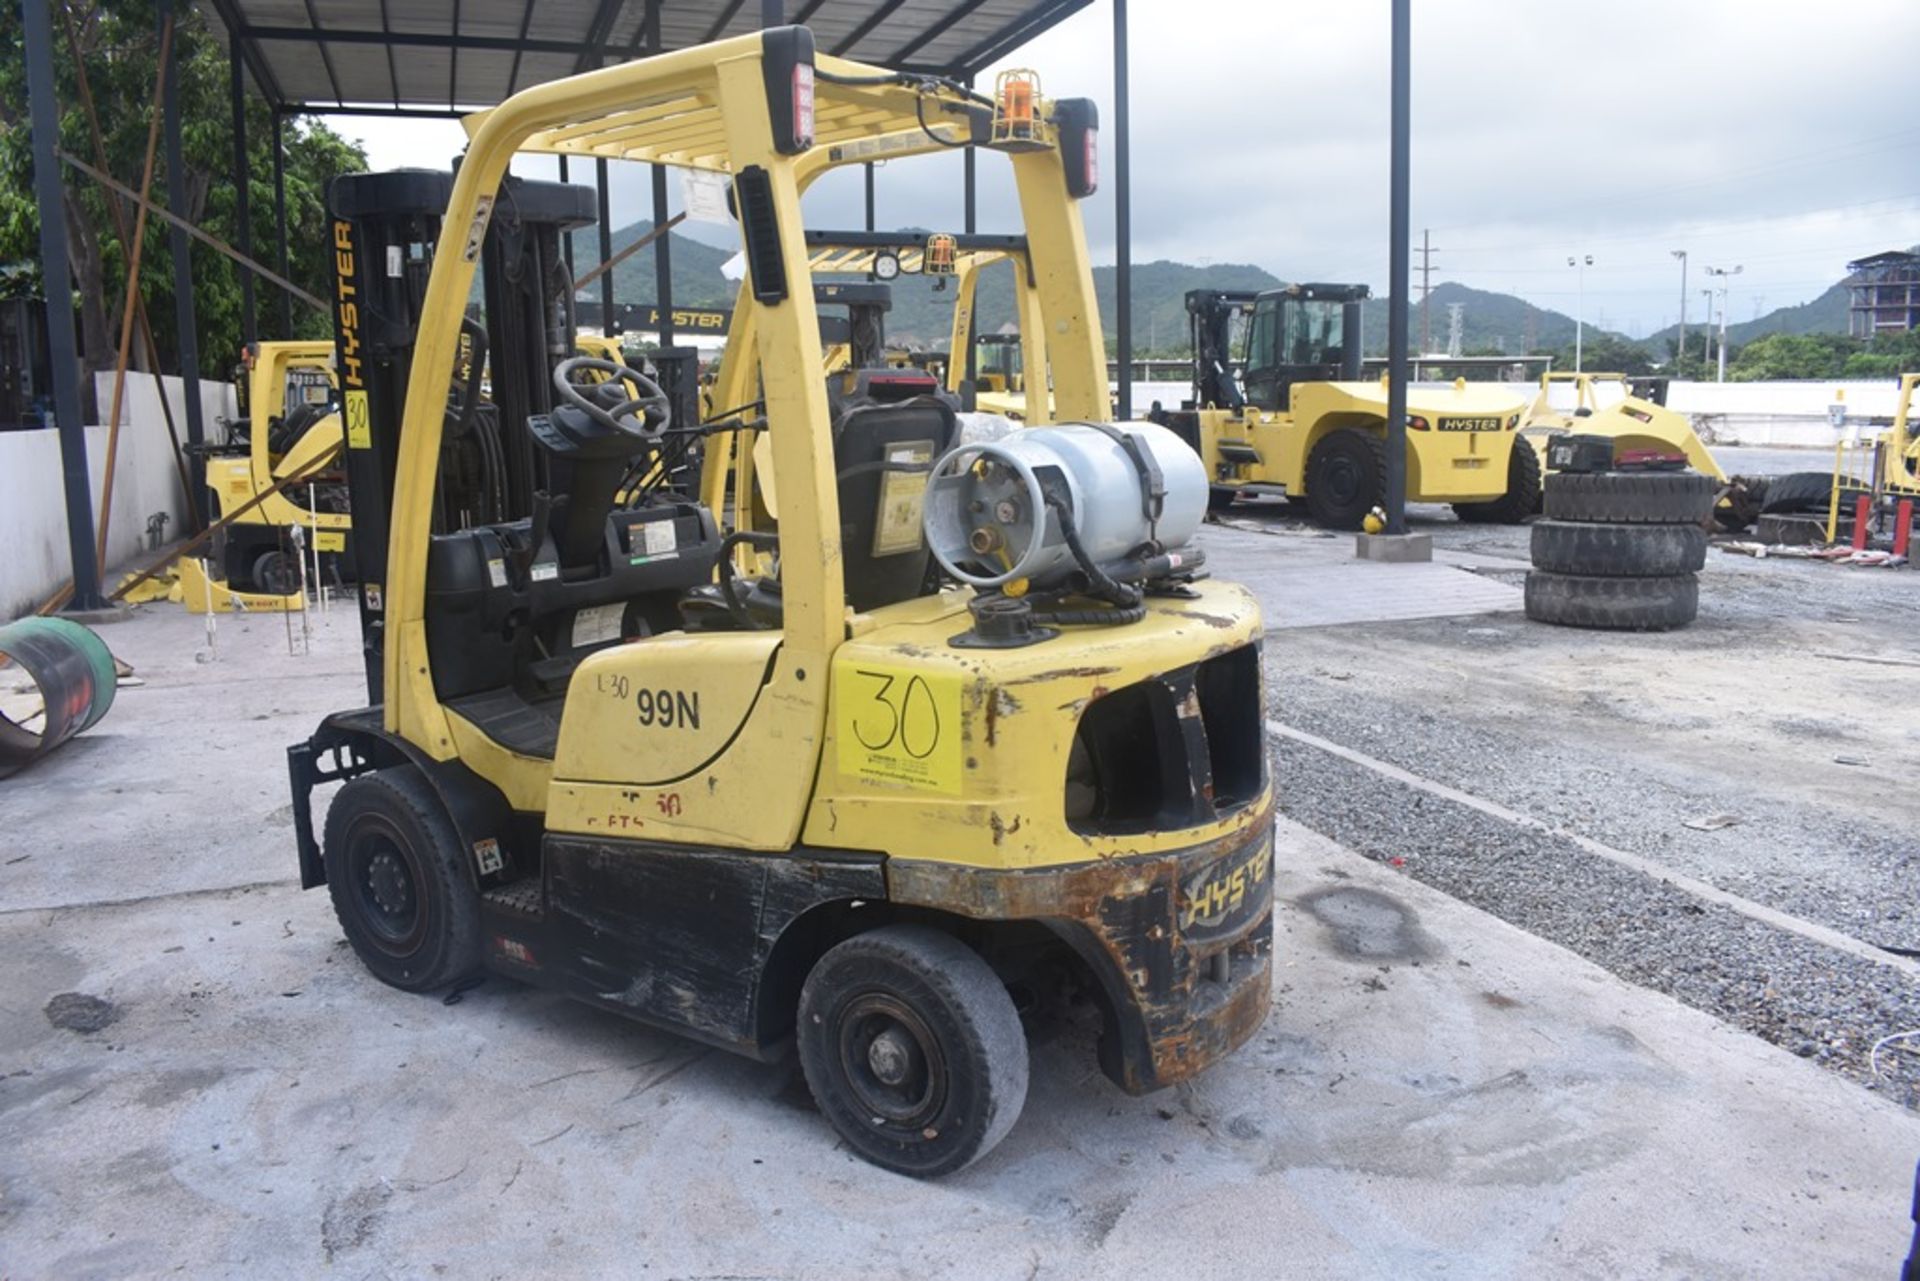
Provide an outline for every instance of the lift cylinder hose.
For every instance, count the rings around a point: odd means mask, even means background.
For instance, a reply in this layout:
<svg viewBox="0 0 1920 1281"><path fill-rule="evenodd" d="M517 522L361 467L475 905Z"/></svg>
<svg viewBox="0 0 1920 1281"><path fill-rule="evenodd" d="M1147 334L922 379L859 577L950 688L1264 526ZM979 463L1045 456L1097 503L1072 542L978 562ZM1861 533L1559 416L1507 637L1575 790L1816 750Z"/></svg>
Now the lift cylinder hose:
<svg viewBox="0 0 1920 1281"><path fill-rule="evenodd" d="M1172 432L1148 423L1031 427L999 440L964 443L936 463L928 484L922 523L931 553L952 577L977 588L994 588L1025 579L1035 592L1065 587L1077 574L1114 584L1143 577L1127 568L1131 561L1176 552L1192 539L1205 515L1208 479L1198 456Z"/></svg>

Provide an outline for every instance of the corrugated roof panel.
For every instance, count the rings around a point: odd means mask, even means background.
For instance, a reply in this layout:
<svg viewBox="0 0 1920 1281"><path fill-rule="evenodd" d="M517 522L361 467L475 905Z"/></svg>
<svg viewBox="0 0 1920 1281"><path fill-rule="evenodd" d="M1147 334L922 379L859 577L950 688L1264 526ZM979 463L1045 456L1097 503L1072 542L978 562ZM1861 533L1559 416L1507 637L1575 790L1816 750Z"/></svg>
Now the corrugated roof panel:
<svg viewBox="0 0 1920 1281"><path fill-rule="evenodd" d="M389 65L399 70L398 103L404 110L445 111L448 105L449 74L458 62L457 106L491 106L513 91L573 73L584 55L604 51L610 62L638 53L646 0L534 0L529 22L529 0L200 0L216 30L226 38L224 14L232 16L249 60L266 71L284 103L320 106L338 101L369 106L393 105L397 93ZM808 15L821 50L881 64L903 58L908 65L959 70L958 60L1003 55L1008 34L1026 39L1092 0L787 0L788 13ZM755 30L761 17L757 0L661 0L662 39L669 50ZM487 48L451 45L456 9L460 39L486 42ZM295 39L292 33L314 30L316 17L320 36L332 32L333 39ZM523 30L538 51L513 49ZM594 20L604 12L612 18L598 35ZM385 42L386 34L399 35L405 43ZM252 33L275 32L273 40Z"/></svg>

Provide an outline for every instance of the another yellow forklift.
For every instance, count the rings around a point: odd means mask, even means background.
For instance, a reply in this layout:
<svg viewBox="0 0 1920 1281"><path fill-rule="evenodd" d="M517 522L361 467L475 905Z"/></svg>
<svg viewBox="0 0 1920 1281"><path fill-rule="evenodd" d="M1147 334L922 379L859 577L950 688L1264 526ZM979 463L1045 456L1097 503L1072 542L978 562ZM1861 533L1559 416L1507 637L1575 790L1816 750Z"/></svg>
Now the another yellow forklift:
<svg viewBox="0 0 1920 1281"><path fill-rule="evenodd" d="M543 84L467 121L471 141L456 173L357 174L332 184L338 349L370 705L332 715L289 755L302 885L327 885L347 938L376 977L409 991L443 988L485 971L512 976L749 1056L796 1055L822 1112L854 1151L889 1170L935 1177L989 1152L1019 1116L1028 1078L1022 1014L1076 989L1100 1012L1100 1065L1121 1088L1140 1093L1187 1079L1253 1035L1270 1005L1273 802L1261 730L1260 613L1248 592L1197 573L1207 480L1191 450L1152 424L1107 424L1103 349L1077 199L1091 193L1091 103L1043 98L1028 77L984 97L961 85L816 54L809 30L787 26ZM1007 156L1033 256L1060 413L1087 421L954 448L955 417L943 399L829 399L799 197L830 168L964 146ZM591 212L591 191L508 176L508 161L524 150L678 164L729 176L755 302L726 364L756 356L760 385L704 423L675 421L665 394L635 373L588 387L554 328L573 324L561 272L535 270ZM638 460L685 441L764 431L781 500L777 528L721 535L712 508L630 484ZM500 467L456 455L471 432L476 379L455 376L461 343L490 350ZM484 264L485 323L461 313ZM340 781L317 837L311 792ZM766 575L741 570L750 549L776 558ZM930 556L954 586L928 585Z"/></svg>
<svg viewBox="0 0 1920 1281"><path fill-rule="evenodd" d="M1357 529L1385 496L1386 385L1361 380L1361 303L1369 293L1364 285L1294 284L1263 292L1197 290L1186 295L1194 351L1193 396L1181 409L1156 415L1199 452L1208 470L1216 510L1225 510L1244 492L1282 493L1327 528ZM1526 402L1504 386L1458 382L1446 390L1411 389L1407 402L1406 497L1411 502L1447 503L1465 521L1517 523L1537 510L1541 486L1539 456L1517 433ZM1232 335L1236 319L1246 324L1237 354ZM1233 370L1236 362L1244 366L1244 386Z"/></svg>
<svg viewBox="0 0 1920 1281"><path fill-rule="evenodd" d="M340 453L342 432L332 367L332 342L291 341L248 344L235 379L238 420L229 424L225 444L206 450L206 483L211 499L210 517L217 519L267 493L224 530L210 563L216 574L212 589L216 602L233 596L287 598L297 595L302 576L290 530L298 525L329 567L345 552L350 523L342 472L326 462ZM181 562L181 597L192 609L203 599L198 561ZM270 493L278 482L311 474L313 482Z"/></svg>

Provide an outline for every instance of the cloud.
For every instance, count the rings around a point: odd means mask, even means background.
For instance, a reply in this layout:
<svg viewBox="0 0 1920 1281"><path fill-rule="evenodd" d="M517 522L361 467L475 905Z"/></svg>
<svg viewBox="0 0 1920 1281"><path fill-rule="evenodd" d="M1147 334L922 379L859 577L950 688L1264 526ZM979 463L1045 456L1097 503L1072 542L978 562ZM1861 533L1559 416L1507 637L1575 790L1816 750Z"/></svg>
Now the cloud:
<svg viewBox="0 0 1920 1281"><path fill-rule="evenodd" d="M1697 322L1702 266L1745 266L1729 295L1730 318L1808 299L1840 276L1848 258L1920 241L1920 124L1912 115L1910 51L1920 40L1920 5L1910 0L1849 0L1812 6L1733 0L1611 0L1605 6L1534 0L1422 0L1414 5L1413 228L1432 228L1436 280L1453 279L1571 312L1576 288L1567 255L1594 255L1585 290L1588 319L1643 333L1673 320L1680 280L1670 249L1689 250L1691 315ZM1384 290L1387 264L1388 6L1382 3L1305 5L1258 0L1133 0L1130 6L1134 258L1253 262L1284 278L1353 279ZM1102 105L1102 192L1083 206L1095 261L1113 258L1111 6L1096 3L1036 40L1008 61L1039 69L1049 94L1093 97ZM878 178L879 225L960 226L958 159L943 155L884 167ZM385 123L342 120L345 131L373 139L376 163L439 163L460 143L452 125L431 149ZM825 179L806 200L812 225L861 226L863 185L856 171ZM1012 230L1015 206L1004 162L980 158L982 230ZM619 164L611 190L618 222L650 213L645 170Z"/></svg>

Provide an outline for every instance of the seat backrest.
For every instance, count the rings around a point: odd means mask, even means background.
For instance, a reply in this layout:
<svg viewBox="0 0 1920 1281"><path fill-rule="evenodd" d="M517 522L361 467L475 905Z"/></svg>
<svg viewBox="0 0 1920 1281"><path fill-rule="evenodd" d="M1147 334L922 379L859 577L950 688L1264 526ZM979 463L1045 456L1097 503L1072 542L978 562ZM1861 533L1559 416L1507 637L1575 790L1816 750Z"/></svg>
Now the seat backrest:
<svg viewBox="0 0 1920 1281"><path fill-rule="evenodd" d="M933 463L954 446L958 430L954 409L940 396L925 396L893 403L850 403L834 425L834 451L846 596L850 606L863 612L919 595L926 579L929 555L920 523L927 479Z"/></svg>

